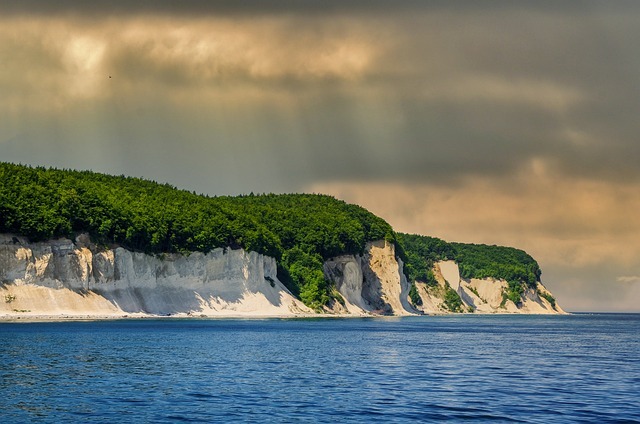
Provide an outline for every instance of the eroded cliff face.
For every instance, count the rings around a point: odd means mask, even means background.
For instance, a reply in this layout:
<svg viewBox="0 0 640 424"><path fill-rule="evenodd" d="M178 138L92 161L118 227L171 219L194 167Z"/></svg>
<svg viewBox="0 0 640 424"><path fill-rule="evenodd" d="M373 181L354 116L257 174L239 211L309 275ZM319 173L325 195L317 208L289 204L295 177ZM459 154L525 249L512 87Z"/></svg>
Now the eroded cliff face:
<svg viewBox="0 0 640 424"><path fill-rule="evenodd" d="M486 313L511 313L534 314L561 314L565 313L557 303L553 305L544 297L539 294L552 294L539 282L537 290L527 289L524 294L522 304L516 305L510 300L503 301L503 291L509 286L505 280L485 279L473 279L467 280L461 278L458 266L454 261L441 261L434 264L434 275L438 284L437 286L428 286L424 283L416 282L416 287L424 305L417 307L424 313L450 313L444 304L444 295L447 285L459 295L463 303L462 307L465 312Z"/></svg>
<svg viewBox="0 0 640 424"><path fill-rule="evenodd" d="M101 250L90 244L86 236L79 237L75 243L66 239L30 244L24 239L6 235L0 235L0 314L81 315L153 314L157 315L190 314L237 316L269 316L292 315L311 312L287 290L278 279L275 259L244 250L216 249L206 254L197 252L188 255L172 254L153 256L120 248Z"/></svg>
<svg viewBox="0 0 640 424"><path fill-rule="evenodd" d="M325 277L334 283L337 289L344 299L347 310L353 314L369 313L391 315L408 315L417 313L408 300L410 285L402 272L403 268L402 262L395 255L395 249L393 245L384 241L367 242L364 255L345 255L334 258L324 264Z"/></svg>
<svg viewBox="0 0 640 424"><path fill-rule="evenodd" d="M245 250L217 249L207 253L149 255L120 248L98 249L84 234L73 241L64 239L30 244L23 238L0 234L0 315L64 315L111 316L134 315L275 316L294 316L314 313L293 296L278 279L275 259ZM325 277L333 283L344 300L344 305L337 304L327 312L354 315L407 315L425 313L449 313L442 301L447 285L461 297L464 310L482 313L565 313L558 305L552 305L541 293L550 294L544 286L526 292L520 305L504 300L502 294L507 282L488 279L461 280L458 265L451 261L438 262L434 269L438 285L431 287L419 282L415 283L423 304L415 308L409 301L410 284L404 275L402 261L396 257L393 243L379 241L367 243L364 255L343 255L324 262Z"/></svg>
<svg viewBox="0 0 640 424"><path fill-rule="evenodd" d="M67 315L103 315L112 316L138 314L169 315L191 314L211 316L286 316L313 313L290 293L278 279L275 259L243 250L217 249L207 254L196 252L187 256L178 254L149 255L120 248L100 250L84 234L73 241L65 239L30 244L23 238L0 234L0 314ZM402 264L396 259L393 245L382 241L369 243L363 256L341 256L325 263L326 276L334 281L345 301L345 307L336 307L331 312L358 315L377 314L404 315L418 312L407 301L409 286L402 272Z"/></svg>

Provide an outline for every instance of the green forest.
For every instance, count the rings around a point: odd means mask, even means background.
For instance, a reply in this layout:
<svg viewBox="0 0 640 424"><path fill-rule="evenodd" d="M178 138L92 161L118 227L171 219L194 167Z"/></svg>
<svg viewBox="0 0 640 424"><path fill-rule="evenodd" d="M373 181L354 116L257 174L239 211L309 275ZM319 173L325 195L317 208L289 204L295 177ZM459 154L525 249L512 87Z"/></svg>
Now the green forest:
<svg viewBox="0 0 640 424"><path fill-rule="evenodd" d="M504 247L455 243L449 243L433 237L395 233L388 223L363 208L325 195L307 194L270 194L212 197L178 189L170 185L132 177L106 175L89 171L77 171L25 166L0 162L0 233L12 233L24 236L35 242L60 237L74 238L78 233L88 233L94 242L106 248L116 245L148 253L209 251L215 248L246 249L274 257L278 263L278 278L309 307L319 309L333 300L335 291L323 275L323 262L340 254L363 254L366 242L383 239L395 244L398 254L405 263L404 271L410 281L435 282L432 270L434 261L453 260L459 262L462 278L500 278L509 281L508 298L519 300L526 286L535 287L540 275L540 270L535 260L521 250Z"/></svg>
<svg viewBox="0 0 640 424"><path fill-rule="evenodd" d="M20 234L34 242L59 237L72 237L86 231L97 244L108 246L116 244L130 249L149 253L202 251L207 252L215 248L242 248L275 257L279 263L278 278L306 304L317 309L331 301L333 291L324 277L322 267L324 260L345 253L362 254L367 241L383 239L395 243L395 234L388 223L362 208L325 195L299 194L276 195L271 194L230 197L210 197L142 179L122 176L112 176L86 171L61 170L0 163L0 232Z"/></svg>
<svg viewBox="0 0 640 424"><path fill-rule="evenodd" d="M432 285L436 283L432 270L434 262L445 260L454 260L459 264L461 278L489 278L502 279L508 281L508 289L505 295L505 302L507 298L517 304L521 302L522 295L527 287L536 289L541 273L538 263L524 251L515 248L490 245L455 243L450 243L434 237L418 235L398 233L397 237L398 243L404 248L405 272L410 281L421 281Z"/></svg>

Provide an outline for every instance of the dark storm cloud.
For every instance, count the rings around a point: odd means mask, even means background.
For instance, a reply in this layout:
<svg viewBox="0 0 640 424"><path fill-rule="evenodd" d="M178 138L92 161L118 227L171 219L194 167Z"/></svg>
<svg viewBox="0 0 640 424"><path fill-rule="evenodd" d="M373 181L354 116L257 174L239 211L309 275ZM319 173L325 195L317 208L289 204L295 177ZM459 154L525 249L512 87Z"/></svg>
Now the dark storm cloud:
<svg viewBox="0 0 640 424"><path fill-rule="evenodd" d="M638 2L631 0L621 0L613 2L603 2L596 0L578 0L561 2L550 0L527 1L521 0L469 0L461 1L439 0L249 0L240 1L234 0L140 0L136 1L124 0L59 0L54 2L46 0L5 0L0 5L0 12L4 14L46 14L59 13L104 14L198 14L239 14L258 15L274 13L392 13L400 11L433 11L444 10L470 12L481 10L517 10L524 11L549 10L559 13L579 13L592 8L613 10L638 9Z"/></svg>
<svg viewBox="0 0 640 424"><path fill-rule="evenodd" d="M308 13L331 12L368 11L395 10L409 8L424 7L425 2L415 1L404 1L392 2L381 0L355 1L325 0L247 0L243 1L229 0L188 0L184 1L164 0L143 0L134 2L126 0L102 0L88 2L81 0L62 0L54 2L36 0L6 1L0 7L6 13L17 13L38 14L61 13L108 14L112 13L157 14L231 14L248 15L271 13ZM430 4L443 6L444 2L437 1Z"/></svg>
<svg viewBox="0 0 640 424"><path fill-rule="evenodd" d="M169 144L183 131L185 150L195 153L209 136L218 150L235 150L249 162L270 163L270 170L286 164L288 177L280 190L293 190L318 180L342 180L453 181L468 175L498 175L506 178L538 159L567 176L640 181L637 112L640 108L640 57L634 44L640 37L638 5L630 2L458 2L283 1L267 2L142 2L2 2L3 11L43 13L31 27L12 29L10 17L3 13L5 35L0 52L7 66L0 73L0 87L6 103L29 103L31 110L63 103L70 112L81 98L95 99L80 109L113 110L114 126L123 126L123 139L142 140L148 134L157 144ZM47 11L76 12L100 16L121 12L122 20L86 23L78 16L47 26ZM302 13L317 10L373 12L365 17L358 13L328 16ZM215 169L224 174L233 171L224 155L214 155ZM130 108L149 111L149 120L128 122ZM73 127L74 118L66 113L56 118L58 127ZM173 131L155 132L154 123L174 122ZM271 11L294 11L293 15L268 19ZM117 76L108 84L95 73L99 71ZM143 17L153 12L167 15L149 20ZM274 146L257 155L256 146ZM240 117L246 117L245 124L233 123ZM232 112L227 105L230 100L236 105ZM224 18L236 12L243 17ZM208 110L220 119L209 119Z"/></svg>
<svg viewBox="0 0 640 424"><path fill-rule="evenodd" d="M640 57L632 46L640 37L639 15L592 11L585 16L559 15L552 13L519 14L510 9L497 14L482 12L449 16L426 14L403 18L401 31L397 28L390 29L392 42L365 77L365 83L378 88L384 111L367 122L374 129L364 134L331 131L336 126L324 125L324 133L309 132L315 146L323 146L323 136L354 147L350 151L359 153L349 158L348 150L336 161L334 148L319 153L322 174L342 178L371 180L395 178L399 181L455 180L457 176L494 174L508 177L534 160L543 160L561 175L574 178L592 178L616 181L640 181L640 169L635 165L640 155L640 145L637 141L640 124L634 116L640 108ZM333 122L345 128L340 121L353 122L353 111L366 106L366 100L353 96L341 96L339 90L329 103L337 111ZM357 161L370 163L365 174L344 164ZM399 124L387 123L389 114L398 116ZM380 162L372 160L376 152L383 152Z"/></svg>
<svg viewBox="0 0 640 424"><path fill-rule="evenodd" d="M288 178L278 178L282 190L293 190L318 180L454 181L469 175L493 175L506 177L540 159L564 176L640 181L637 111L640 107L640 57L634 44L640 37L636 2L456 2L241 2L105 2L62 1L36 7L34 2L4 3L1 7L26 13L50 10L92 12L96 18L111 13L123 13L122 19L86 23L80 18L58 18L59 24L47 24L46 17L34 18L33 26L14 29L5 14L5 35L0 51L6 65L0 72L0 89L7 103L29 102L31 109L49 106L70 95L96 99L100 106L83 104L82 109L113 110L114 125L123 125L123 139L142 139L149 133L157 144L167 144L186 131L185 150L202 149L203 143L188 140L216 139L215 148L244 154L247 162L270 163L270 170L286 164ZM302 13L327 6L328 10L373 12L365 17L358 13L328 16ZM223 175L239 167L215 154L215 169ZM153 111L148 120L127 122L130 108ZM158 125L173 121L174 131L154 132L154 118ZM98 70L118 77L108 83L95 75ZM267 18L278 9L301 13ZM256 156L256 146L273 146ZM56 125L64 127L69 115L63 115ZM147 19L147 11L167 15ZM226 105L230 99L236 106L232 113ZM223 15L238 12L242 17L227 18ZM228 124L244 116L245 124ZM221 119L209 119L207 110ZM72 110L78 99L65 106ZM172 15L173 8L186 14ZM131 18L124 11L141 16Z"/></svg>

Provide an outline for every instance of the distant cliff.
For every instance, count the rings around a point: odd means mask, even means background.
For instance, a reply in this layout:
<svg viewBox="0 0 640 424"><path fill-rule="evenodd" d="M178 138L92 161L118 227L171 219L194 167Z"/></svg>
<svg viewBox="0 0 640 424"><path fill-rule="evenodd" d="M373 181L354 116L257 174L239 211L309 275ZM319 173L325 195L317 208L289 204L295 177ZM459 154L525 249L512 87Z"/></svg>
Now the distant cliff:
<svg viewBox="0 0 640 424"><path fill-rule="evenodd" d="M554 297L542 283L540 278L542 273L537 261L525 252L515 248L491 245L451 243L434 237L397 233L398 242L403 249L402 255L406 259L405 271L411 283L410 298L413 306L425 313L471 312L484 313L564 313Z"/></svg>
<svg viewBox="0 0 640 424"><path fill-rule="evenodd" d="M526 288L515 302L506 296L509 289L509 283L505 280L490 278L479 279L475 278L467 279L461 278L458 264L453 261L443 261L435 263L434 270L436 284L429 284L422 282L414 282L420 300L416 308L425 313L444 313L457 312L480 313L513 313L536 314L560 314L565 313L557 303L552 295L541 282L537 282L536 288Z"/></svg>

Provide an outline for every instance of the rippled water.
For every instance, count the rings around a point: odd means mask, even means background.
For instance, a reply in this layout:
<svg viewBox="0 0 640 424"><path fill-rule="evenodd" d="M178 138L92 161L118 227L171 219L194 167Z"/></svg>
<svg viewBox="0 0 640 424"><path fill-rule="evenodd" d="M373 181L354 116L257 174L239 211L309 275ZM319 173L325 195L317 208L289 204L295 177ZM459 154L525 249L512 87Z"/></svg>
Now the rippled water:
<svg viewBox="0 0 640 424"><path fill-rule="evenodd" d="M0 324L0 422L13 422L387 422L470 421L531 422L640 422L640 315L617 315L529 316L455 316L390 319L227 320L126 320L122 321Z"/></svg>

